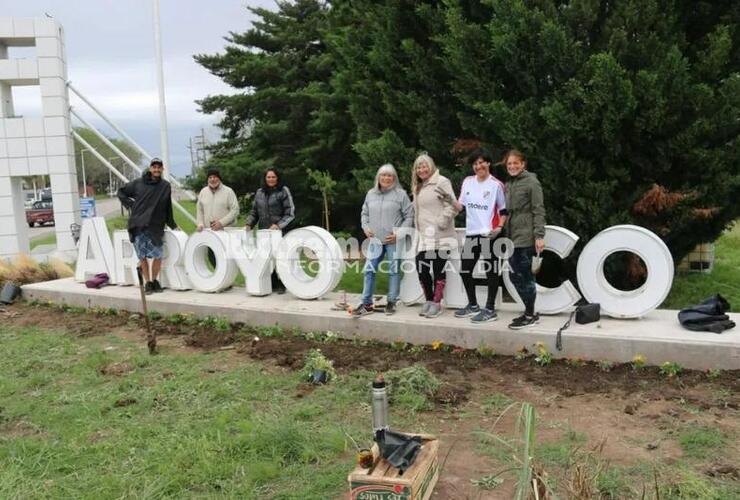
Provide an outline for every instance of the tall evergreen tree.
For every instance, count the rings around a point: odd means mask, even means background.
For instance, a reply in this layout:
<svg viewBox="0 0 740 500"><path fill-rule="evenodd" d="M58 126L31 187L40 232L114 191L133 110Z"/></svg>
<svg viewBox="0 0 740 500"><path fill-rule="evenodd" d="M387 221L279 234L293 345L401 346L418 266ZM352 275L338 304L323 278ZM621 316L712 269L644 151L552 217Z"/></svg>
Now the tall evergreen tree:
<svg viewBox="0 0 740 500"><path fill-rule="evenodd" d="M245 33L231 33L226 39L230 43L223 54L194 56L197 62L240 92L232 95L209 96L198 102L205 113L222 112L223 139L215 146L211 162L222 168L224 177L240 194L253 191L259 186L264 168L276 167L280 172L282 179L291 189L296 200L297 224L321 223L321 196L311 189L306 170L310 168L328 172L345 191L354 184L349 167L355 159L350 147L352 130L342 115L343 106L335 101L328 83L335 66L323 40L322 32L327 26L327 5L319 0L298 0L293 2L279 1L275 12L261 8L248 8L258 18Z"/></svg>
<svg viewBox="0 0 740 500"><path fill-rule="evenodd" d="M698 242L713 240L740 212L739 198L740 122L739 7L735 1L697 2L686 0L578 0L559 2L540 0L492 0L484 2L449 2L446 12L447 34L441 39L463 129L501 150L516 146L529 154L531 168L540 175L545 190L550 222L572 228L585 241L613 223L638 223L652 229L665 239L675 258L680 258Z"/></svg>
<svg viewBox="0 0 740 500"><path fill-rule="evenodd" d="M388 161L396 165L404 183L408 183L411 164L417 151L425 150L443 165L452 163L451 148L460 131L456 117L456 104L448 90L447 75L442 66L441 53L435 39L444 31L443 1L428 1L410 2L403 0L372 1L368 0L334 0L332 15L341 22L327 42L336 56L338 68L332 82L338 93L346 99L356 132L356 139L353 145L362 160L362 167L355 172L361 186L367 188L376 168Z"/></svg>

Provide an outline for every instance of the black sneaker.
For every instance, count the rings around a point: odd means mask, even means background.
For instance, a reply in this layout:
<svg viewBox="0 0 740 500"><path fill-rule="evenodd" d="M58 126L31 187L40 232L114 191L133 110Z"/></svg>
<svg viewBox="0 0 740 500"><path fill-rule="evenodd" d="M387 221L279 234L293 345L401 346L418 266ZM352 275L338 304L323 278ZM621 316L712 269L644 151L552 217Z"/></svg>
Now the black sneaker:
<svg viewBox="0 0 740 500"><path fill-rule="evenodd" d="M159 281L157 280L153 280L152 283L153 291L159 293L163 292L164 291Z"/></svg>
<svg viewBox="0 0 740 500"><path fill-rule="evenodd" d="M477 315L481 310L478 305L474 305L468 304L465 308L457 310L453 315L457 318L462 318L471 317Z"/></svg>
<svg viewBox="0 0 740 500"><path fill-rule="evenodd" d="M385 307L385 314L388 315L392 315L396 313L396 307L395 303L391 302L389 302Z"/></svg>
<svg viewBox="0 0 740 500"><path fill-rule="evenodd" d="M471 318L471 323L479 324L494 321L498 319L497 313L491 309L483 308L478 314Z"/></svg>
<svg viewBox="0 0 740 500"><path fill-rule="evenodd" d="M539 314L529 315L526 314L521 316L514 319L508 326L511 329L515 330L522 329L529 326L539 323Z"/></svg>
<svg viewBox="0 0 740 500"><path fill-rule="evenodd" d="M150 295L154 293L155 291L153 282L146 282L145 287L145 294Z"/></svg>
<svg viewBox="0 0 740 500"><path fill-rule="evenodd" d="M360 317L374 312L374 309L372 305L362 304L353 309L351 315L354 317Z"/></svg>

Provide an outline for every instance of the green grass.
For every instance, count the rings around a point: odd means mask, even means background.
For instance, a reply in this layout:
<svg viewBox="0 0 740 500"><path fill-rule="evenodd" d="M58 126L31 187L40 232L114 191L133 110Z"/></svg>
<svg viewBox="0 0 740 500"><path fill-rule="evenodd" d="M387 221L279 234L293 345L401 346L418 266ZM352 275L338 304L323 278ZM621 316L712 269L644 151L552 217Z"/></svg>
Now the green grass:
<svg viewBox="0 0 740 500"><path fill-rule="evenodd" d="M729 300L733 312L740 312L740 224L735 224L732 230L725 233L715 242L715 261L713 271L707 274L702 273L680 274L675 277L671 292L661 308L680 309L700 302L704 299L718 293Z"/></svg>
<svg viewBox="0 0 740 500"><path fill-rule="evenodd" d="M58 332L3 327L0 336L0 446L0 498L192 498L336 498L346 487L346 476L355 459L342 427L362 443L368 415L352 413L367 396L369 373L361 372L343 376L342 383L324 386L296 401L297 373L270 374L260 366L242 361L230 369L226 353L194 356L171 353L155 357L145 355L142 346L114 337L79 339ZM114 363L126 363L130 371L117 375L106 375L100 370Z"/></svg>
<svg viewBox="0 0 740 500"><path fill-rule="evenodd" d="M56 232L51 233L38 238L32 239L30 242L30 249L32 250L36 247L42 245L52 244L56 245Z"/></svg>
<svg viewBox="0 0 740 500"><path fill-rule="evenodd" d="M694 426L690 426L679 434L678 439L680 445L686 456L693 458L705 458L725 444L726 438L724 434L718 429L714 427Z"/></svg>

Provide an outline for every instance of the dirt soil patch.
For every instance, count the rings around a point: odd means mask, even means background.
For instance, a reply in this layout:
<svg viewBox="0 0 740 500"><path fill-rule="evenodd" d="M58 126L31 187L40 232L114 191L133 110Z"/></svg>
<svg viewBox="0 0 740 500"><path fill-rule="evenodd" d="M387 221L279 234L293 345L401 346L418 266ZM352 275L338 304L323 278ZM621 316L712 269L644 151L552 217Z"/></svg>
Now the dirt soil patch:
<svg viewBox="0 0 740 500"><path fill-rule="evenodd" d="M500 414L513 401L528 401L537 409L537 442L553 455L546 467L566 467L560 446L588 450L601 445L600 456L612 466L633 466L643 463L672 463L685 457L676 435L692 425L720 429L729 439L721 461L707 459L696 471L714 479L737 481L740 452L736 445L740 430L740 370L711 373L688 370L670 379L653 367L634 370L629 364L613 366L606 372L591 362L576 367L557 359L547 366L538 366L530 356L522 359L502 356L480 357L475 351L411 350L373 343L342 341L320 342L293 335L255 339L259 333L241 325L231 325L228 329L154 319L162 350L193 352L232 349L235 365L246 357L263 362L266 368L300 370L306 352L318 346L340 374L360 368L382 372L422 363L444 383L435 396L436 409L416 414L419 431L435 433L441 438L440 460L446 460L433 498L510 498L514 491L510 480L488 492L471 483L505 468L506 454L482 443L479 431L513 433L516 416ZM138 314L122 313L117 315L65 312L52 307L17 304L7 309L16 314L3 316L2 324L64 329L80 336L111 334L145 344L144 322ZM3 422L0 410L0 433L33 432L16 423ZM115 376L127 373L126 362L103 367L104 374ZM307 397L316 388L306 383L296 387L295 398ZM116 401L113 407L124 407L136 401Z"/></svg>

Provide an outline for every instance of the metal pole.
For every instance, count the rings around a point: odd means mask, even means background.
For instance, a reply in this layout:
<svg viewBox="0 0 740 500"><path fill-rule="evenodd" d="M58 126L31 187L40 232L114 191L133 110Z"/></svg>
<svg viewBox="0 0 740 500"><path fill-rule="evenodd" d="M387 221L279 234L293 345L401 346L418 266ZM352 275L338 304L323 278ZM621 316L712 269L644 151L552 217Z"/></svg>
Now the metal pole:
<svg viewBox="0 0 740 500"><path fill-rule="evenodd" d="M162 54L161 39L160 14L160 4L159 0L153 0L154 36L155 34L155 53L159 100L160 128L161 153L163 158L166 170L171 168L169 153L168 134L165 95Z"/></svg>
<svg viewBox="0 0 740 500"><path fill-rule="evenodd" d="M109 169L109 189L108 193L112 198L113 194L113 186L112 177L112 173ZM112 160L117 159L117 157L111 157L107 159L112 163Z"/></svg>
<svg viewBox="0 0 740 500"><path fill-rule="evenodd" d="M87 189L86 178L85 165L84 154L87 150L83 149L81 151L81 167L82 171L83 191L83 198L87 198Z"/></svg>
<svg viewBox="0 0 740 500"><path fill-rule="evenodd" d="M128 135L124 130L117 126L114 122L83 95L69 82L67 82L67 87L86 104L102 119L114 130L129 143L137 149L142 154L144 158L148 160L153 157L150 153L145 150ZM169 176L169 179L172 184L178 188L183 190L187 197L192 200L196 199L195 195L191 192L184 189L181 183L174 176ZM75 114L78 119L80 119L79 115Z"/></svg>
<svg viewBox="0 0 740 500"><path fill-rule="evenodd" d="M116 154L130 165L134 170L140 174L142 173L141 168L134 162L130 159L113 143L104 135L72 109L69 112L80 121L85 127L89 129L106 145Z"/></svg>

